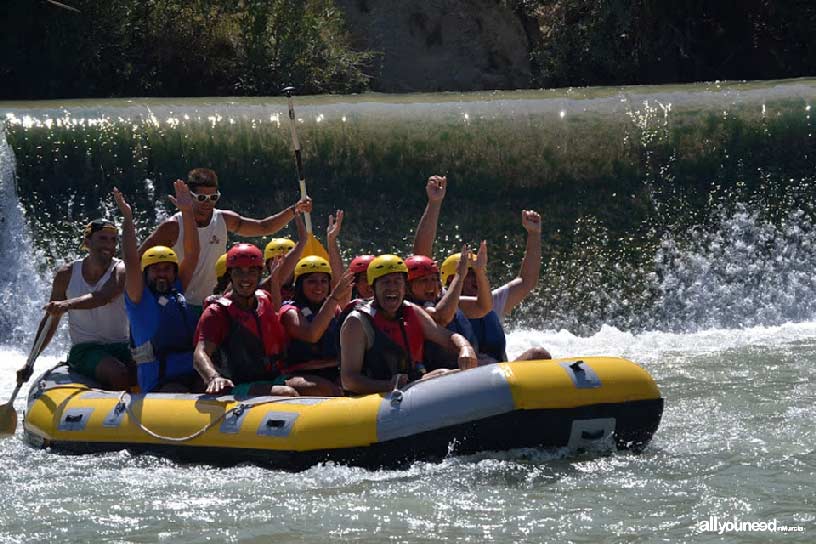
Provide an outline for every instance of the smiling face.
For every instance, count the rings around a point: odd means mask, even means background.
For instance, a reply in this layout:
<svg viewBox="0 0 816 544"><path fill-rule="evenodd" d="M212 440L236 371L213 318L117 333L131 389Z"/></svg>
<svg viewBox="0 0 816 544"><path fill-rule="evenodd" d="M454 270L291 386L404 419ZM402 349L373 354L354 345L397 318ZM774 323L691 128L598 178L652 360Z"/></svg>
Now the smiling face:
<svg viewBox="0 0 816 544"><path fill-rule="evenodd" d="M169 262L160 262L149 266L146 270L146 281L150 289L157 293L162 294L168 293L171 289L177 278L177 267L175 263Z"/></svg>
<svg viewBox="0 0 816 544"><path fill-rule="evenodd" d="M317 272L304 275L302 282L302 289L304 297L312 304L319 304L323 302L329 294L331 289L330 280L330 275L326 273Z"/></svg>
<svg viewBox="0 0 816 544"><path fill-rule="evenodd" d="M405 295L406 288L405 279L405 274L400 272L383 275L374 282L374 297L381 310L387 315L392 317L396 314L403 302Z"/></svg>
<svg viewBox="0 0 816 544"><path fill-rule="evenodd" d="M248 297L253 296L261 278L262 269L258 267L234 267L229 269L233 289L236 294L243 297Z"/></svg>
<svg viewBox="0 0 816 544"><path fill-rule="evenodd" d="M433 273L413 280L409 282L409 287L412 299L420 303L431 302L436 302L441 291L440 277L438 273Z"/></svg>
<svg viewBox="0 0 816 544"><path fill-rule="evenodd" d="M85 238L85 245L89 251L89 255L96 260L108 262L113 258L116 252L118 241L118 232L111 229L102 229Z"/></svg>

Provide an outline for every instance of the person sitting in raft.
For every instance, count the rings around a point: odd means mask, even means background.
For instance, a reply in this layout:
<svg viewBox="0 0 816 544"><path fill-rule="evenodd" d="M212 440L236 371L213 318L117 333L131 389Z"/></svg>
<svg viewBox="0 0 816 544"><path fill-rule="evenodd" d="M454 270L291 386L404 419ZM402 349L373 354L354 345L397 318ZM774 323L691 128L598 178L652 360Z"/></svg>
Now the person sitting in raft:
<svg viewBox="0 0 816 544"><path fill-rule="evenodd" d="M369 284L367 278L367 272L368 266L375 257L374 255L360 255L353 258L349 266L349 271L354 275L352 295L354 299L363 300L369 300L373 298L373 290Z"/></svg>
<svg viewBox="0 0 816 544"><path fill-rule="evenodd" d="M213 294L205 300L208 300L210 297L223 295L228 289L230 285L230 279L226 265L226 253L219 256L215 264L216 278L216 285L213 290Z"/></svg>
<svg viewBox="0 0 816 544"><path fill-rule="evenodd" d="M280 277L280 292L282 301L287 302L294 300L294 272L296 264L300 259L307 245L308 237L305 223L301 214L296 212L295 221L298 237L297 243L288 238L274 238L265 247L264 253L265 269L269 276L261 282L261 288L268 290L270 284L273 269L277 269Z"/></svg>
<svg viewBox="0 0 816 544"><path fill-rule="evenodd" d="M339 329L337 318L340 311L350 300L352 276L349 272L342 277L335 287L331 289L332 270L328 261L318 256L306 256L298 262L294 272L295 278L295 295L293 303L282 306L280 314L283 326L290 340L280 369L284 374L295 375L306 373L325 378L333 383L339 383L338 339ZM337 395L342 394L338 388Z"/></svg>
<svg viewBox="0 0 816 544"><path fill-rule="evenodd" d="M219 256L226 252L228 233L233 233L246 237L254 237L271 235L284 227L301 211L311 212L311 199L304 199L276 214L261 220L244 217L234 211L217 209L215 206L221 195L216 174L213 170L205 168L195 168L188 173L187 184L194 199L193 207L196 221L200 249L198 263L186 292L188 303L200 316L204 299L213 292L216 282L214 265ZM182 260L184 258L183 237L183 223L181 215L178 213L159 225L140 247L140 254L150 247L159 246L171 247Z"/></svg>
<svg viewBox="0 0 816 544"><path fill-rule="evenodd" d="M474 368L477 364L476 352L464 337L438 326L428 315L412 303L405 301L407 268L402 259L395 255L381 255L370 263L367 272L367 280L375 292L372 302L362 303L348 315L341 327L340 337L341 351L341 381L344 389L355 394L365 394L390 391L411 381L431 378L451 371L446 369L440 369L426 373L422 363L425 339L458 351L458 363L460 369Z"/></svg>
<svg viewBox="0 0 816 544"><path fill-rule="evenodd" d="M55 333L63 314L67 312L71 345L67 361L70 369L96 381L107 390L127 390L134 382L135 372L129 348L129 327L122 294L124 289L125 271L123 263L114 257L118 240L119 231L113 223L105 219L95 219L84 227L82 249L89 251L87 256L72 262L59 269L54 278L49 302L43 309L52 319L41 350L45 349ZM47 315L40 322L36 337L45 325Z"/></svg>
<svg viewBox="0 0 816 544"><path fill-rule="evenodd" d="M174 203L181 211L186 230L184 236L185 256L180 263L173 249L161 246L151 247L139 258L132 208L118 189L114 187L113 194L123 218L123 238L122 242L126 272L125 287L125 304L130 324L130 332L133 344L132 353L137 366L137 380L141 393L147 393L156 390L167 392L188 392L192 390L203 390L203 386L193 370L193 337L197 321L187 304L183 293L192 276L198 258L198 237L193 234L195 222L190 191L182 181L176 181Z"/></svg>
<svg viewBox="0 0 816 544"><path fill-rule="evenodd" d="M526 249L519 276L499 288L492 291L493 309L484 317L470 320L479 341L480 350L498 360L506 360L505 348L506 339L503 327L504 317L533 290L539 279L541 263L541 217L536 211L522 210L522 225L527 232ZM436 234L441 205L446 194L447 180L446 176L431 176L426 183L426 192L428 202L417 229L413 249L415 254L431 255ZM540 347L534 347L524 352L517 360L534 360L552 358L547 350ZM476 296L478 292L477 278L474 273L468 272L462 290L463 296ZM455 261L451 261L446 274L444 261L441 272L443 285L456 269Z"/></svg>
<svg viewBox="0 0 816 544"><path fill-rule="evenodd" d="M206 385L206 393L219 394L231 389L234 396L257 396L261 395L292 396L307 395L330 396L336 392L336 386L327 380L318 377L302 376L293 377L280 374L279 364L286 346L286 335L278 316L280 302L279 274L275 273L271 292L258 289L264 265L263 254L255 245L238 243L227 252L227 267L232 279L232 291L207 307L198 324L194 357L194 366ZM214 366L212 358L218 352L223 374Z"/></svg>
<svg viewBox="0 0 816 544"><path fill-rule="evenodd" d="M408 270L408 292L406 298L424 309L434 320L437 324L465 337L478 353L478 343L469 321L469 317L479 318L485 315L490 309L491 300L489 296L478 298L460 296L463 279L471 254L465 245L462 252L468 255L468 260L462 262L461 270L444 293L441 287L439 269L435 262L427 256L412 256L405 260ZM433 370L439 368L457 368L457 354L430 342L426 342L424 363L427 370ZM489 292L489 284L484 270L486 263L486 245L482 243L477 261L479 273L488 288L481 292Z"/></svg>

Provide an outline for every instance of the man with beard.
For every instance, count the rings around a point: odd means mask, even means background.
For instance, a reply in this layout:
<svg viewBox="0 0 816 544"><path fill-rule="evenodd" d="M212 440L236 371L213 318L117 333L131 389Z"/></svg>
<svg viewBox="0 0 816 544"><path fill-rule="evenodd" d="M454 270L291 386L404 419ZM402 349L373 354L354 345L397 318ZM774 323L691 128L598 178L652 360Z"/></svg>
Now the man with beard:
<svg viewBox="0 0 816 544"><path fill-rule="evenodd" d="M89 222L84 230L82 249L88 250L86 258L76 260L60 269L55 276L49 303L43 308L52 318L42 350L47 346L57 329L61 316L68 312L69 333L72 346L68 356L68 365L72 370L97 381L104 389L125 390L132 384L132 364L128 341L128 324L122 294L125 272L122 262L114 257L118 240L118 230L112 222L104 219L99 219ZM40 330L45 324L44 317L40 324Z"/></svg>
<svg viewBox="0 0 816 544"><path fill-rule="evenodd" d="M184 257L180 263L174 250L163 246L150 247L139 259L132 209L118 189L114 188L114 197L123 217L123 248L126 271L125 289L126 293L125 301L133 344L133 354L137 367L137 380L142 393L147 393L155 389L167 392L184 392L201 387L193 370L193 338L196 322L183 294L192 277L198 258L198 237L194 235L195 222L190 191L182 181L176 181L174 203L180 210L186 233L194 233L184 236Z"/></svg>
<svg viewBox="0 0 816 544"><path fill-rule="evenodd" d="M221 195L217 175L213 170L206 168L195 168L188 173L187 185L193 198L193 210L195 219L192 232L197 232L199 240L199 255L193 276L185 292L189 303L198 316L201 312L204 299L211 295L216 284L215 265L218 258L226 252L228 232L245 237L257 237L271 235L286 226L299 212L311 212L311 199L303 199L278 213L260 220L244 217L232 210L222 210L215 207ZM145 240L140 248L140 253L153 246L164 246L172 248L183 260L186 252L183 243L185 227L181 214L177 214L165 221Z"/></svg>
<svg viewBox="0 0 816 544"><path fill-rule="evenodd" d="M326 379L310 375L290 376L281 374L280 368L287 341L286 335L278 315L280 304L280 260L271 271L272 280L268 290L258 289L264 267L263 253L253 244L236 244L227 253L227 267L232 283L232 291L206 307L196 330L195 367L205 384L207 394L219 394L231 390L233 395L238 397L271 395L276 396L293 396L306 395L329 396L336 395L337 387ZM220 367L216 367L212 358L217 354L220 360Z"/></svg>

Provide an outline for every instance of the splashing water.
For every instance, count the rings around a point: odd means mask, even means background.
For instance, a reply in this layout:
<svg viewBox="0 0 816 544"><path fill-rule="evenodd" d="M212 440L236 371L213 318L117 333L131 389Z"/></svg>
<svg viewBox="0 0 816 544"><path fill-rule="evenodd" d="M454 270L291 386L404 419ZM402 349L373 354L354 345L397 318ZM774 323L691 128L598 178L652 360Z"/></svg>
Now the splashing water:
<svg viewBox="0 0 816 544"><path fill-rule="evenodd" d="M0 345L16 345L27 342L32 336L41 315L30 308L39 308L47 297L47 287L37 266L45 259L33 243L28 224L16 192L15 165L14 155L6 140L4 130L0 126L0 264L0 336Z"/></svg>

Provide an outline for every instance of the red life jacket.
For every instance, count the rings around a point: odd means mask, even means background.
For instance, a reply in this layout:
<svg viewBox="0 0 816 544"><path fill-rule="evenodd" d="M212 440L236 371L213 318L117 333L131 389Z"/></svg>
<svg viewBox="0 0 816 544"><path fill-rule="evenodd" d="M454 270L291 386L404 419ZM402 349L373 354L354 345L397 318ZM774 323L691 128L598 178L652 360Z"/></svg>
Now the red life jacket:
<svg viewBox="0 0 816 544"><path fill-rule="evenodd" d="M395 373L409 373L410 378L417 379L424 371L423 363L424 349L424 336L420 320L416 313L417 309L414 305L404 302L400 310L400 318L392 320L386 318L383 313L372 307L371 303L366 303L358 306L357 310L365 314L374 328L375 335L374 344L365 354L364 367L364 373L375 379L389 379ZM377 340L382 337L386 339L386 343L399 348L410 360L410 368L397 368L403 365L393 361L393 354L385 353L390 351L385 344Z"/></svg>
<svg viewBox="0 0 816 544"><path fill-rule="evenodd" d="M275 378L280 372L279 366L286 347L287 339L285 331L267 293L261 289L254 292L259 305L253 313L239 308L228 296L221 297L216 302L227 314L230 324L230 331L220 349L222 360L226 365L234 382L239 383Z"/></svg>

